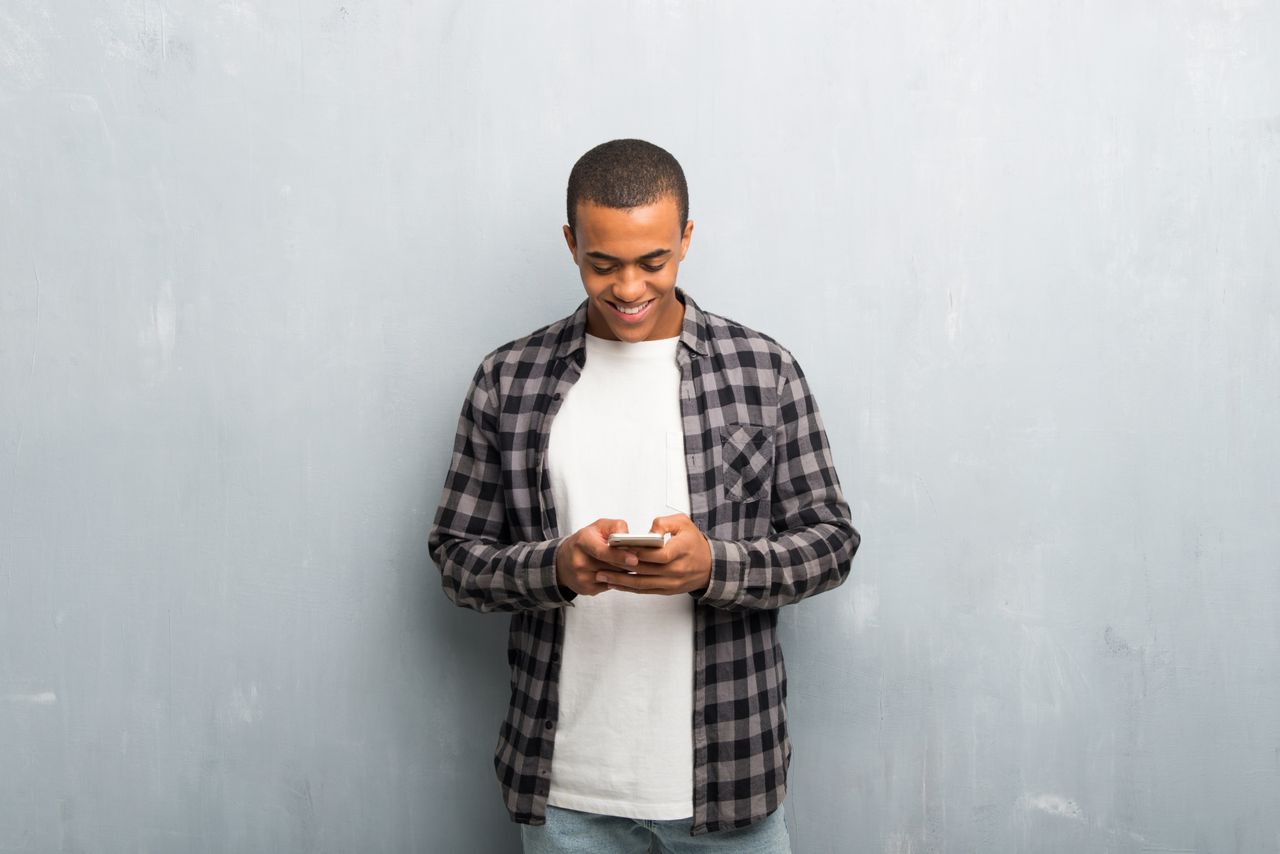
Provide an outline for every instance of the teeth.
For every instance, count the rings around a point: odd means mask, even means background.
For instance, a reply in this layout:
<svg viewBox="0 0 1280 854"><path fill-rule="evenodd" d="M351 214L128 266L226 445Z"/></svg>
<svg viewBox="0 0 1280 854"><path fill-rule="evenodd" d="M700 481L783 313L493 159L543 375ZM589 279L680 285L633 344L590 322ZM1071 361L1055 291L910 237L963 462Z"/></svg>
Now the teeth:
<svg viewBox="0 0 1280 854"><path fill-rule="evenodd" d="M615 306L622 314L634 315L644 310L650 301L648 301L632 309L628 309L616 306Z"/></svg>

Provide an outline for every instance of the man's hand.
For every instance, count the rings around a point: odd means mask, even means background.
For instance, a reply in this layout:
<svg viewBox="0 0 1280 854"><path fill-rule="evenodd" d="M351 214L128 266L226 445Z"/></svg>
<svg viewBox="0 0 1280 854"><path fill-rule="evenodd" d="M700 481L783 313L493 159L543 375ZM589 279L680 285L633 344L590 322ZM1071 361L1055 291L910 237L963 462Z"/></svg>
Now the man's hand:
<svg viewBox="0 0 1280 854"><path fill-rule="evenodd" d="M609 589L609 585L600 582L597 578L597 573L603 570L617 570L618 574L625 575L625 569L634 569L638 562L634 554L621 549L610 547L607 540L610 533L629 531L625 520L601 518L580 529L562 541L556 550L555 559L557 583L579 594L592 596Z"/></svg>
<svg viewBox="0 0 1280 854"><path fill-rule="evenodd" d="M596 579L604 588L640 593L670 595L703 589L709 584L711 569L711 547L705 536L686 513L656 517L651 527L652 532L672 534L666 545L660 548L615 548L611 551L633 553L639 558L639 564L631 568L635 575L606 566L596 573Z"/></svg>

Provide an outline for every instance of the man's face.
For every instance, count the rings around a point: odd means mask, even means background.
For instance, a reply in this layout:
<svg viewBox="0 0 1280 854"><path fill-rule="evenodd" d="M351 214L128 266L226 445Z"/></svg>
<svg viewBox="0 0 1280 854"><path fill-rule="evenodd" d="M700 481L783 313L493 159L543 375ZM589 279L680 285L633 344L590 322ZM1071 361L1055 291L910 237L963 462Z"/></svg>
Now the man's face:
<svg viewBox="0 0 1280 854"><path fill-rule="evenodd" d="M675 296L677 268L687 252L694 224L690 219L681 233L677 200L670 195L648 205L627 209L608 208L589 202L579 202L576 213L576 235L565 225L565 238L588 295L588 332L598 337L632 342L677 337L681 331L684 307ZM639 314L628 315L625 311L639 307Z"/></svg>

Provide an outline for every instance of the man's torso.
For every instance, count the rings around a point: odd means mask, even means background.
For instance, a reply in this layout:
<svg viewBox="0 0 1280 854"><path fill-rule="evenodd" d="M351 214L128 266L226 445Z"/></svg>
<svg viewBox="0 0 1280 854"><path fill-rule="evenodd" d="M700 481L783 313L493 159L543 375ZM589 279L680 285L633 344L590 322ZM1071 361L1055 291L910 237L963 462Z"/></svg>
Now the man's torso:
<svg viewBox="0 0 1280 854"><path fill-rule="evenodd" d="M671 820L692 816L693 600L687 596L648 595L611 590L592 596L578 596L566 611L559 683L560 704L548 804L581 811L643 819ZM576 531L600 518L621 518L632 532L647 532L654 517L689 510L679 399L679 379L675 338L630 343L587 336L587 360L550 426L548 470L562 531Z"/></svg>

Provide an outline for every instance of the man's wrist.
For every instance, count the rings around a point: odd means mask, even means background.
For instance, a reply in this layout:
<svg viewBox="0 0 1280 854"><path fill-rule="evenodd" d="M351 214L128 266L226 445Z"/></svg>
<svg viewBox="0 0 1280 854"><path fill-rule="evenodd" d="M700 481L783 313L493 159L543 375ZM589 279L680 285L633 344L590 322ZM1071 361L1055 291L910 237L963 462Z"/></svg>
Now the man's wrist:
<svg viewBox="0 0 1280 854"><path fill-rule="evenodd" d="M559 538L555 548L552 560L554 571L556 586L561 599L565 602L571 602L579 594L564 583L561 569L560 556L561 548L568 539L568 536Z"/></svg>
<svg viewBox="0 0 1280 854"><path fill-rule="evenodd" d="M701 560L705 561L700 576L695 582L697 586L688 592L696 598L701 598L706 592L711 582L711 575L714 558L709 539L700 529L699 534L703 537L704 549Z"/></svg>
<svg viewBox="0 0 1280 854"><path fill-rule="evenodd" d="M746 548L743 544L733 540L723 540L706 537L712 555L706 587L689 592L699 602L718 607L731 607L742 599L749 560Z"/></svg>
<svg viewBox="0 0 1280 854"><path fill-rule="evenodd" d="M541 601L559 604L567 603L572 595L566 595L564 586L560 583L556 557L560 545L565 538L557 537L552 539L535 543L527 564L527 591L530 596Z"/></svg>

